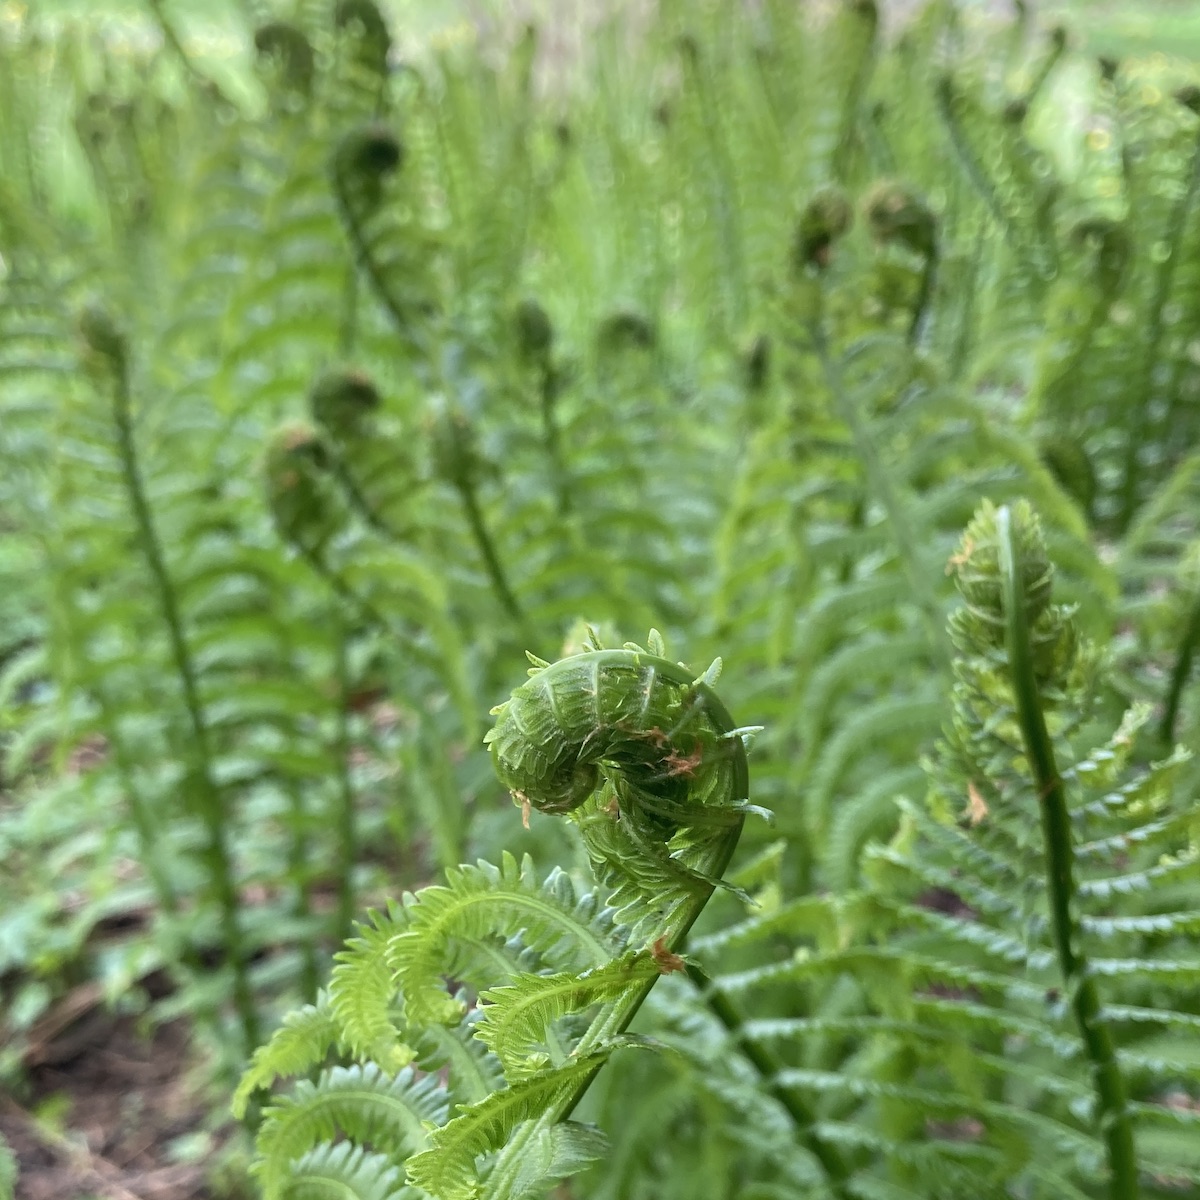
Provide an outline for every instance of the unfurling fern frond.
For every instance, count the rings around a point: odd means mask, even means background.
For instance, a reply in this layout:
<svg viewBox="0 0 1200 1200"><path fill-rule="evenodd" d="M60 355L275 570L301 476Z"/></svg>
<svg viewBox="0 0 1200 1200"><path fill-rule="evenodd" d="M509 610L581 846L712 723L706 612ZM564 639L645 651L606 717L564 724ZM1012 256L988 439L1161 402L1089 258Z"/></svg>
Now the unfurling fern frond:
<svg viewBox="0 0 1200 1200"><path fill-rule="evenodd" d="M462 867L374 919L339 957L328 998L291 1016L256 1057L236 1097L240 1113L255 1090L283 1075L306 1073L334 1052L359 1060L354 1067L333 1067L268 1108L258 1137L259 1173L268 1200L319 1186L313 1175L335 1176L347 1195L383 1195L403 1178L443 1200L465 1200L480 1195L518 1200L594 1162L605 1149L600 1133L568 1119L597 1072L617 1049L641 1043L624 1032L661 974L688 969L679 947L728 866L749 806L745 743L750 731L737 728L713 690L719 663L700 677L663 657L662 639L652 631L649 648L603 649L593 638L585 650L551 665L536 659L530 680L494 711L497 723L487 738L498 774L524 809L571 816L613 893L606 908L595 895L578 896L567 874L557 870L539 884L529 861ZM338 1135L373 1151L335 1153Z"/></svg>

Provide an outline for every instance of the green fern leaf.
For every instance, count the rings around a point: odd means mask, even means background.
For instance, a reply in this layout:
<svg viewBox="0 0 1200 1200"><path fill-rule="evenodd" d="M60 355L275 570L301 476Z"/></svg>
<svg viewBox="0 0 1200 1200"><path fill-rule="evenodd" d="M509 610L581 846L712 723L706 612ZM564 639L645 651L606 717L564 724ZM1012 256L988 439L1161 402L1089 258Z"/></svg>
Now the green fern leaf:
<svg viewBox="0 0 1200 1200"><path fill-rule="evenodd" d="M277 1078L302 1074L325 1059L329 1051L340 1043L340 1023L330 1008L326 994L320 992L317 1002L286 1014L281 1025L266 1044L258 1047L233 1096L231 1107L234 1117L240 1120L244 1115L250 1098L257 1089L272 1085Z"/></svg>
<svg viewBox="0 0 1200 1200"><path fill-rule="evenodd" d="M290 1169L287 1178L281 1183L279 1195L282 1200L418 1200L419 1192L404 1183L403 1171L386 1155L367 1151L348 1142L323 1144L301 1156Z"/></svg>
<svg viewBox="0 0 1200 1200"><path fill-rule="evenodd" d="M358 934L337 957L329 992L329 1005L338 1022L341 1034L358 1056L381 1063L385 1069L399 1070L412 1061L413 1053L402 1041L400 1030L391 1013L395 989L387 954L392 940L407 928L406 912L398 906L390 905L387 914L369 913L370 925L358 925Z"/></svg>
<svg viewBox="0 0 1200 1200"><path fill-rule="evenodd" d="M649 955L638 952L582 974L528 975L518 977L509 985L488 990L479 997L485 1009L475 1033L500 1059L509 1080L517 1080L548 1066L549 1052L542 1049L553 1021L567 1014L580 1011L596 1003L616 998L627 990L653 978L660 970Z"/></svg>
<svg viewBox="0 0 1200 1200"><path fill-rule="evenodd" d="M255 1143L259 1157L255 1166L267 1200L283 1195L293 1162L322 1142L330 1141L340 1133L357 1143L368 1143L399 1161L428 1145L428 1126L444 1121L448 1111L446 1094L431 1078L418 1079L410 1069L390 1077L373 1064L362 1066L336 1067L324 1072L316 1084L300 1080L292 1093L267 1109Z"/></svg>
<svg viewBox="0 0 1200 1200"><path fill-rule="evenodd" d="M507 853L498 869L487 864L447 872L447 885L423 889L405 909L408 927L390 939L386 959L404 1000L406 1017L415 1024L452 1023L462 1017L463 1003L447 995L441 973L453 939L520 933L525 946L571 961L600 965L612 957L612 946L606 933L556 894L552 880L539 887L530 859L520 865Z"/></svg>
<svg viewBox="0 0 1200 1200"><path fill-rule="evenodd" d="M407 1170L410 1181L444 1200L471 1200L479 1193L475 1162L478 1156L501 1147L521 1122L534 1120L549 1110L578 1083L600 1068L612 1051L604 1049L570 1061L562 1066L536 1074L490 1096L482 1102L471 1106L430 1135L430 1148L408 1160Z"/></svg>

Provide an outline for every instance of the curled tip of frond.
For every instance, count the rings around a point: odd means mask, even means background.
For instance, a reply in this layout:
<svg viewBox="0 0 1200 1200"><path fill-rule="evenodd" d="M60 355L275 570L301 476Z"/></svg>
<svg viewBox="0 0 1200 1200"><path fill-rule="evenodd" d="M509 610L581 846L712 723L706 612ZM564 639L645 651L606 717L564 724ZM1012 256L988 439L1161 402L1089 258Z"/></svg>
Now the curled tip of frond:
<svg viewBox="0 0 1200 1200"><path fill-rule="evenodd" d="M115 319L105 306L95 300L84 305L78 316L77 323L80 334L89 349L116 362L123 361L126 353L126 340Z"/></svg>
<svg viewBox="0 0 1200 1200"><path fill-rule="evenodd" d="M265 463L268 503L280 534L287 540L293 540L306 532L317 531L326 516L325 496L322 487L322 476L329 462L328 451L318 429L306 423L296 422L279 427L272 436L266 450Z"/></svg>
<svg viewBox="0 0 1200 1200"><path fill-rule="evenodd" d="M657 330L653 321L644 315L632 309L621 309L603 319L597 333L597 344L601 353L611 353L630 348L652 349L657 341Z"/></svg>
<svg viewBox="0 0 1200 1200"><path fill-rule="evenodd" d="M795 232L793 250L793 265L797 270L812 266L823 269L829 265L831 246L849 230L853 222L853 208L844 190L833 184L820 187L810 196L800 213Z"/></svg>
<svg viewBox="0 0 1200 1200"><path fill-rule="evenodd" d="M316 424L333 434L345 436L361 432L364 424L381 405L379 392L368 375L361 371L349 369L328 372L317 381L309 395L309 411Z"/></svg>
<svg viewBox="0 0 1200 1200"><path fill-rule="evenodd" d="M1174 95L1177 102L1195 114L1200 115L1200 86L1193 84L1188 84L1177 89Z"/></svg>
<svg viewBox="0 0 1200 1200"><path fill-rule="evenodd" d="M261 57L275 59L280 66L283 81L298 91L306 94L310 91L315 67L315 58L311 44L302 29L288 21L272 20L258 27L254 35L254 47Z"/></svg>
<svg viewBox="0 0 1200 1200"><path fill-rule="evenodd" d="M268 445L267 456L268 471L277 465L303 460L323 465L326 460L326 453L323 439L319 430L308 422L294 421L280 426L272 435Z"/></svg>
<svg viewBox="0 0 1200 1200"><path fill-rule="evenodd" d="M531 359L543 359L553 344L554 332L552 322L544 309L536 299L526 297L517 304L514 314L519 351L523 357Z"/></svg>
<svg viewBox="0 0 1200 1200"><path fill-rule="evenodd" d="M306 422L288 422L272 434L267 446L265 458L265 470L269 484L273 490L286 491L300 486L302 478L307 477L314 471L323 471L329 463L328 450L320 431Z"/></svg>
<svg viewBox="0 0 1200 1200"><path fill-rule="evenodd" d="M879 180L869 191L864 202L864 212L872 234L879 242L897 242L925 257L929 257L935 249L936 218L924 198L907 184L897 180Z"/></svg>
<svg viewBox="0 0 1200 1200"><path fill-rule="evenodd" d="M397 170L403 162L403 146L396 134L385 125L374 123L352 131L344 137L338 147L335 160L338 173L344 176L355 175L377 180Z"/></svg>
<svg viewBox="0 0 1200 1200"><path fill-rule="evenodd" d="M1002 565L1001 529L1000 510L985 500L965 530L958 552L950 560L959 590L972 613L982 618L992 644L1003 644L1005 624L1005 583ZM1019 577L1019 588L1028 622L1031 626L1048 610L1051 602L1053 569L1048 557L1040 523L1031 505L1020 499L1006 511Z"/></svg>

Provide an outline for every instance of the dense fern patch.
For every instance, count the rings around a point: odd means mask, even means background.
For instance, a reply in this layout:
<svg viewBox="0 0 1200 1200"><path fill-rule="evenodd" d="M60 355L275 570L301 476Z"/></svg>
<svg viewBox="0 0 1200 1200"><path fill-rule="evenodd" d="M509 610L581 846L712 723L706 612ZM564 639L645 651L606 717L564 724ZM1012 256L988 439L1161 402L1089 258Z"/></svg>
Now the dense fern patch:
<svg viewBox="0 0 1200 1200"><path fill-rule="evenodd" d="M0 853L0 992L13 1086L22 1037L67 979L94 972L123 1004L158 970L202 1035L213 1077L256 1133L258 1183L268 1196L702 1197L1171 1197L1198 1187L1195 667L1200 631L1197 72L1186 62L1087 60L1029 13L983 27L943 0L894 26L867 0L820 4L659 1L629 13L456 25L422 42L370 0L242 5L241 68L216 70L159 3L145 43L106 39L103 23L0 15ZM114 956L89 959L95 926L130 908L151 916Z"/></svg>

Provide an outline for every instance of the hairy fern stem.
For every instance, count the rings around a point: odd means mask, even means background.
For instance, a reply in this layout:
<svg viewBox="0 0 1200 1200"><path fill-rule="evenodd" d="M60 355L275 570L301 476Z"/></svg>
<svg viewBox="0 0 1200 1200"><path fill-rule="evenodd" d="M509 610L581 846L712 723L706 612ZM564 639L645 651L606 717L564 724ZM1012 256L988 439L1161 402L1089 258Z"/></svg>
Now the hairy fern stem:
<svg viewBox="0 0 1200 1200"><path fill-rule="evenodd" d="M1097 1123L1107 1145L1111 1200L1136 1200L1138 1193L1137 1161L1125 1087L1109 1029L1101 1016L1098 992L1079 944L1079 928L1075 913L1074 850L1069 809L1046 722L1032 658L1019 543L1013 532L1011 511L1006 506L997 511L998 548L1006 626L1006 643L1012 684L1026 755L1037 791L1045 849L1047 888L1056 950L1064 987L1089 1059L1098 1103Z"/></svg>

